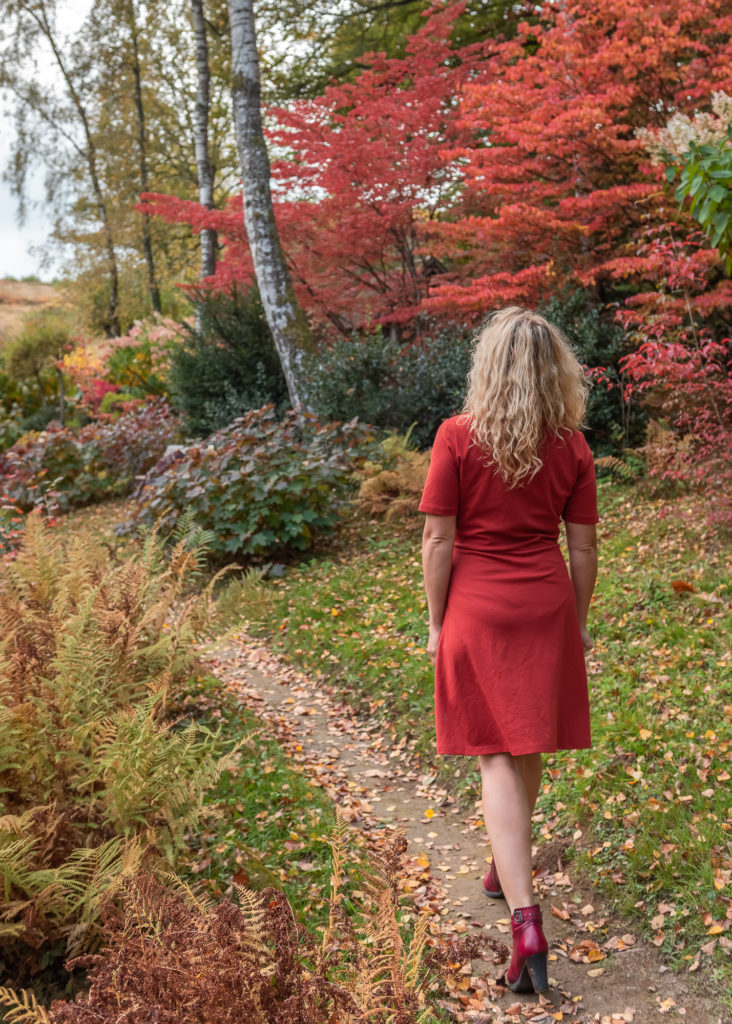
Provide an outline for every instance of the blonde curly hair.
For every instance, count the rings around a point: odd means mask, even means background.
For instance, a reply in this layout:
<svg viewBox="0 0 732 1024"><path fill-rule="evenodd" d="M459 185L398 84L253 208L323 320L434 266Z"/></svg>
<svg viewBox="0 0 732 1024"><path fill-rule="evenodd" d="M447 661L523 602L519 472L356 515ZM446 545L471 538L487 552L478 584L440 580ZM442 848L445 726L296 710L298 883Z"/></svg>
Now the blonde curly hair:
<svg viewBox="0 0 732 1024"><path fill-rule="evenodd" d="M488 318L476 338L463 413L475 444L482 448L510 488L529 482L542 466L540 448L546 437L579 428L583 422L590 383L563 333L540 315L524 308L512 306L497 311Z"/></svg>

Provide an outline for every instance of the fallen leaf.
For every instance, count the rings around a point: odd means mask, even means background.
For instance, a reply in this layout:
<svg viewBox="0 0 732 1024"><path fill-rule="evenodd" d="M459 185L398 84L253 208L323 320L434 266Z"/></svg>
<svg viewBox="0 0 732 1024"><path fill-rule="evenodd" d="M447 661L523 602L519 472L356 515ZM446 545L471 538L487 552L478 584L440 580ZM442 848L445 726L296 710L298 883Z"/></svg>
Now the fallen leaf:
<svg viewBox="0 0 732 1024"><path fill-rule="evenodd" d="M681 580L674 580L670 582L673 589L676 593L686 592L695 593L696 589L693 585Z"/></svg>

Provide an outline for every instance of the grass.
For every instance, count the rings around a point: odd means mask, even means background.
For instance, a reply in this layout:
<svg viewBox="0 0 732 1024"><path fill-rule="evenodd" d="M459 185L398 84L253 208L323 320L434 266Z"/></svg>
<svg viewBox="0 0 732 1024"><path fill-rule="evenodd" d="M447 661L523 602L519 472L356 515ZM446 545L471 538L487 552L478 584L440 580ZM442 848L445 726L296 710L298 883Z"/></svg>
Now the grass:
<svg viewBox="0 0 732 1024"><path fill-rule="evenodd" d="M579 860L594 882L617 908L631 917L676 967L695 967L699 955L730 977L725 945L732 934L732 799L729 788L732 700L728 634L731 581L724 568L722 545L705 531L703 516L689 499L651 500L612 483L601 483L600 572L590 628L597 643L589 659L594 749L546 757L546 780L537 810L537 826L544 838L575 836ZM383 720L385 728L426 761L433 762L432 669L425 655L426 609L421 580L418 529L376 522L355 529L348 547L292 569L280 580L250 588L250 630L308 672L326 677L352 703ZM472 760L439 758L441 777L473 801L477 779Z"/></svg>
<svg viewBox="0 0 732 1024"><path fill-rule="evenodd" d="M268 727L234 699L217 678L205 673L191 680L187 692L180 696L176 712L182 716L179 728L191 719L218 732L216 753L222 753L243 737L247 737L237 772L226 772L207 796L206 803L215 813L203 818L199 830L186 836L187 848L176 867L177 874L203 886L215 898L231 895L234 882L257 889L270 885L285 892L299 919L310 927L327 922L326 902L331 872L330 833L337 819L330 799L303 773L290 767L291 756L268 731ZM359 864L364 850L354 837L351 850L354 862Z"/></svg>

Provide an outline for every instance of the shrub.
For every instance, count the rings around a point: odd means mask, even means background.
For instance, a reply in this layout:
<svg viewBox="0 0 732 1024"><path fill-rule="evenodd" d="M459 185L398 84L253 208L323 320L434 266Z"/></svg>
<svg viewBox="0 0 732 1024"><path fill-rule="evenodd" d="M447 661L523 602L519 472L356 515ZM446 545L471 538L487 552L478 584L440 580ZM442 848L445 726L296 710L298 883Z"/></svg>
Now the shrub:
<svg viewBox="0 0 732 1024"><path fill-rule="evenodd" d="M648 418L640 402L634 401L624 391L622 361L632 347L623 330L615 321L612 313L608 315L593 301L588 293L581 289L567 289L558 293L539 307L539 312L563 331L580 361L590 369L601 368L601 376L589 397L586 417L588 441L595 455L621 454L626 449L642 443Z"/></svg>
<svg viewBox="0 0 732 1024"><path fill-rule="evenodd" d="M137 399L145 399L152 396L167 397L169 389L167 379L171 350L180 339L180 325L172 319L157 317L136 321L126 335L104 339L93 339L80 342L73 351L64 356L63 366L75 389L75 398L81 410L88 418L106 410L102 406L106 395L120 392Z"/></svg>
<svg viewBox="0 0 732 1024"><path fill-rule="evenodd" d="M183 414L186 430L195 437L202 437L220 429L248 411L272 403L280 408L289 404L286 384L257 291L242 292L235 289L230 293L208 293L200 296L197 303L197 323L181 324L182 338L172 351L170 378L176 404Z"/></svg>
<svg viewBox="0 0 732 1024"><path fill-rule="evenodd" d="M201 555L178 542L166 565L158 538L151 536L138 557L114 566L104 547L82 537L63 549L35 512L29 518L17 559L0 564L0 796L0 974L18 978L37 972L58 958L95 948L101 935L99 918L102 894L115 890L141 866L173 861L183 842L183 831L199 822L205 794L224 768L235 762L235 751L217 759L209 754L212 732L193 725L173 730L167 714L167 698L197 667L194 645L210 618L211 586L190 597L185 590L199 570Z"/></svg>
<svg viewBox="0 0 732 1024"><path fill-rule="evenodd" d="M0 452L13 444L29 430L42 430L51 421L59 417L59 405L55 399L57 395L58 376L47 368L42 371L40 385L35 376L20 380L9 375L4 369L0 368Z"/></svg>
<svg viewBox="0 0 732 1024"><path fill-rule="evenodd" d="M437 1024L427 1002L427 988L436 977L438 965L454 978L462 965L490 948L505 960L505 947L488 937L470 937L433 949L428 943L426 914L419 920L410 943L405 943L397 916L400 902L398 876L406 843L402 833L384 843L383 851L372 856L372 871L360 886L366 891L359 914L349 917L344 911L342 866L346 832L342 823L335 829L330 921L322 935L312 935L297 921L284 894L271 888L258 894L238 886L239 905L230 900L215 904L180 884L177 891L166 891L152 878L143 876L125 893L123 915L110 914L107 946L102 953L78 959L70 965L89 968L91 989L87 996L73 1003L53 1002L50 1013L51 1024L109 1024L123 1019L129 1024L181 1020L211 1024L290 1024L318 1024L336 1020L344 1024ZM6 989L2 1001L12 1006L14 996Z"/></svg>
<svg viewBox="0 0 732 1024"><path fill-rule="evenodd" d="M3 353L4 365L10 377L19 382L33 381L37 387L43 413L54 400L57 405L56 414L62 422L65 414L65 386L62 362L64 353L73 347L71 316L65 312L48 310L26 316L19 334L8 343Z"/></svg>
<svg viewBox="0 0 732 1024"><path fill-rule="evenodd" d="M104 378L109 384L116 385L118 389L136 398L146 398L150 396L169 396L168 379L172 356L181 340L181 325L171 319L159 318L155 320L136 321L126 336L117 338L107 343L108 347L104 360Z"/></svg>
<svg viewBox="0 0 732 1024"><path fill-rule="evenodd" d="M315 411L321 418L347 420L355 417L379 427L404 434L411 429L414 440L422 448L430 447L439 423L461 409L471 354L469 337L444 333L406 347L377 333L338 341L309 360L307 368L311 398Z"/></svg>
<svg viewBox="0 0 732 1024"><path fill-rule="evenodd" d="M158 399L115 418L104 418L93 421L76 433L57 424L38 434L28 434L0 456L0 474L7 500L26 512L52 496L62 510L91 503L106 497L130 492L136 479L159 459L165 449L178 435L179 424L164 400Z"/></svg>
<svg viewBox="0 0 732 1024"><path fill-rule="evenodd" d="M378 461L368 461L358 470L358 476L361 480L358 493L359 506L369 515L384 515L387 520L413 515L417 512L429 468L430 452L416 452L410 445L410 438L399 435L391 435L383 440L380 445L382 455Z"/></svg>
<svg viewBox="0 0 732 1024"><path fill-rule="evenodd" d="M0 452L11 446L29 429L25 424L25 418L23 408L16 401L6 409L0 408ZM0 379L0 389L3 383Z"/></svg>
<svg viewBox="0 0 732 1024"><path fill-rule="evenodd" d="M311 416L301 425L291 410L279 422L272 405L246 414L202 443L168 455L152 467L133 495L137 504L130 526L160 521L163 528L171 526L183 511L192 511L201 528L212 531L211 553L220 559L235 553L257 556L288 550L303 551L311 546L316 532L333 528L352 485L352 473L359 459L363 458L372 435L358 423L321 425Z"/></svg>

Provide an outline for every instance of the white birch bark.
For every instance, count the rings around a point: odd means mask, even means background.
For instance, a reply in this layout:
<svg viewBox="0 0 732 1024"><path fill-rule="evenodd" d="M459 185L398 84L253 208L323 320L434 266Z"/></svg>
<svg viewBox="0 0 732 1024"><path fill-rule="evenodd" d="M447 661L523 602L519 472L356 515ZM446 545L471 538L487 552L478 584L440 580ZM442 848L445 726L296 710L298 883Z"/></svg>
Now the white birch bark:
<svg viewBox="0 0 732 1024"><path fill-rule="evenodd" d="M198 179L200 204L210 209L214 208L213 187L213 174L210 159L208 133L210 74L208 47L203 9L203 0L191 0L191 11L194 36L197 73L197 88L194 123L194 145ZM216 231L212 229L203 229L200 234L201 258L201 277L205 278L214 274L216 265Z"/></svg>
<svg viewBox="0 0 732 1024"><path fill-rule="evenodd" d="M232 48L232 87L233 109L238 149L242 170L245 226L252 255L255 274L265 313L282 366L293 408L304 411L308 408L306 386L302 371L302 355L313 347L312 337L303 312L297 300L281 246L275 222L270 189L270 164L262 128L259 67L252 0L228 0Z"/></svg>

